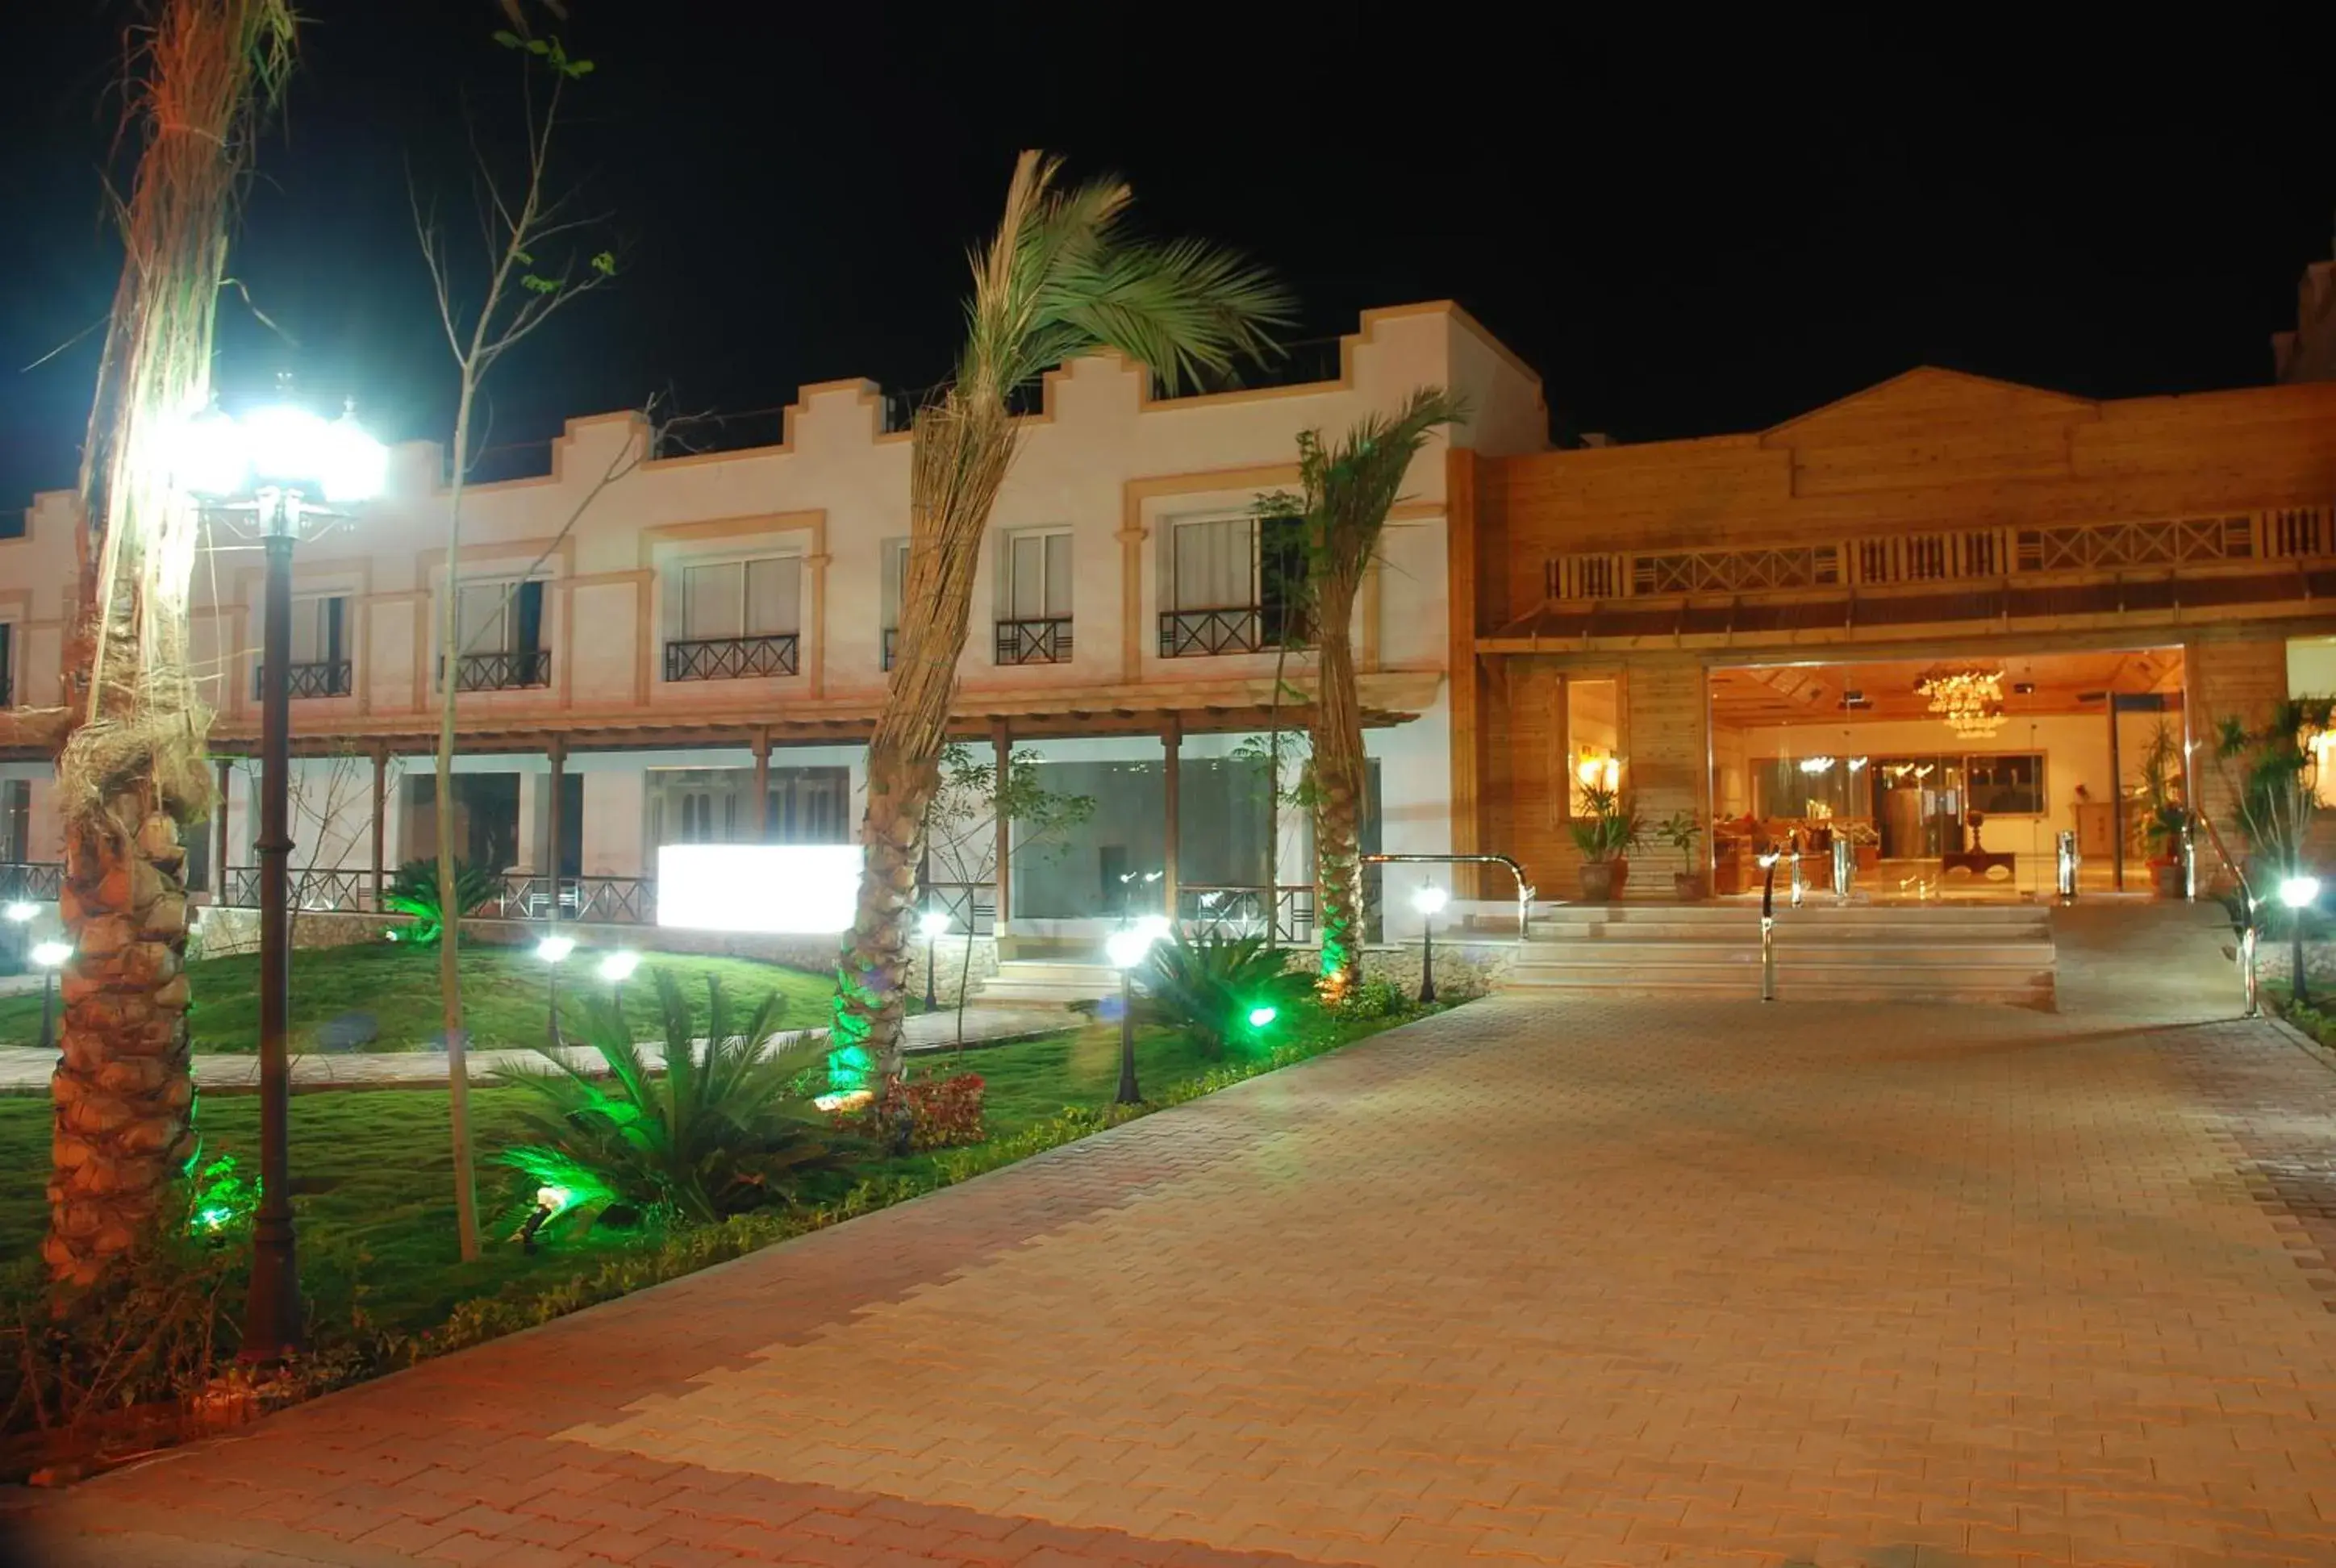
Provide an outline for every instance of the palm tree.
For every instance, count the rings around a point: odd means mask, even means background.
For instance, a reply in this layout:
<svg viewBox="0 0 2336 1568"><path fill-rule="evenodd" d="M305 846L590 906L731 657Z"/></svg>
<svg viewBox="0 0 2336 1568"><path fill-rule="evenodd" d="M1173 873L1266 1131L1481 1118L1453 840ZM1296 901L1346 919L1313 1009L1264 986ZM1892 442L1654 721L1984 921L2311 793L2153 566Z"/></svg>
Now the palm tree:
<svg viewBox="0 0 2336 1568"><path fill-rule="evenodd" d="M82 579L67 659L71 731L58 759L66 859L59 909L75 946L66 975L61 1057L51 1081L55 1109L46 1263L59 1283L86 1286L141 1240L196 1148L183 975L187 918L180 828L206 813L211 794L202 753L209 718L187 665L187 615L198 516L170 472L185 423L208 404L214 320L234 213L248 167L254 112L272 98L289 66L295 21L284 0L157 0L142 34L129 111L141 150L122 222L126 254L101 360L83 468Z"/></svg>
<svg viewBox="0 0 2336 1568"><path fill-rule="evenodd" d="M1289 295L1239 255L1193 240L1148 242L1127 232L1130 190L1112 179L1058 188L1059 160L1027 151L1018 159L997 236L972 258L974 287L967 313L968 334L951 383L916 415L912 436L910 547L888 697L870 746L862 881L855 918L840 961L832 1038L839 1050L864 1049L887 1076L898 1075L910 941L909 925L926 811L939 784L939 762L968 626L972 584L989 515L1019 445L1012 394L1065 359L1105 346L1140 362L1168 385L1230 374L1240 359L1270 350L1269 330L1292 319Z"/></svg>
<svg viewBox="0 0 2336 1568"><path fill-rule="evenodd" d="M1290 519L1299 525L1306 556L1307 594L1317 650L1317 693L1311 734L1311 784L1321 944L1321 989L1334 1002L1358 979L1362 919L1360 829L1366 804L1367 771L1351 632L1355 599L1412 460L1436 428L1465 419L1465 401L1440 387L1421 387L1392 415L1373 415L1352 427L1336 446L1325 446L1318 431L1299 436L1301 494L1268 497L1263 515Z"/></svg>

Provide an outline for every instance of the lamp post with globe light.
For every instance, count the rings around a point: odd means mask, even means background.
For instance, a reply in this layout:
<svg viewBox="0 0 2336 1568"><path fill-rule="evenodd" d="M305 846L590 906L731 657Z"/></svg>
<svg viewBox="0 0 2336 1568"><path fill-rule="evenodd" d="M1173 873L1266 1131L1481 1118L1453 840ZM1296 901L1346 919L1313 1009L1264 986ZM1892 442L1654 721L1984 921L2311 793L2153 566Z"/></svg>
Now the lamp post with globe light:
<svg viewBox="0 0 2336 1568"><path fill-rule="evenodd" d="M640 961L640 953L630 950L615 950L604 955L598 967L599 976L610 984L612 1002L620 1025L624 1017L621 988L624 981L635 972Z"/></svg>
<svg viewBox="0 0 2336 1568"><path fill-rule="evenodd" d="M1434 971L1432 940L1433 920L1447 904L1449 895L1442 886L1425 881L1413 895L1413 905L1423 916L1423 970L1418 999L1422 1004L1433 1004L1437 998Z"/></svg>
<svg viewBox="0 0 2336 1568"><path fill-rule="evenodd" d="M45 1052L55 1049L54 1014L55 978L59 968L71 957L73 950L70 944L61 941L49 941L35 945L31 950L31 959L44 973L42 1024L39 1048Z"/></svg>
<svg viewBox="0 0 2336 1568"><path fill-rule="evenodd" d="M535 948L535 957L546 963L548 980L548 1034L550 1043L556 1047L561 1044L558 1009L557 978L560 964L572 954L577 944L574 938L555 934L543 937Z"/></svg>
<svg viewBox="0 0 2336 1568"><path fill-rule="evenodd" d="M2283 879L2279 890L2282 901L2291 912L2292 958L2292 1000L2297 1006L2310 1006L2311 1000L2308 983L2303 930L2305 911L2315 902L2321 890L2320 879L2307 874L2295 874Z"/></svg>
<svg viewBox="0 0 2336 1568"><path fill-rule="evenodd" d="M1106 943L1107 958L1120 974L1120 1057L1118 1083L1114 1103L1131 1106L1142 1101L1136 1071L1133 1014L1133 970L1145 960L1162 931L1149 919L1112 933Z"/></svg>
<svg viewBox="0 0 2336 1568"><path fill-rule="evenodd" d="M385 477L387 453L346 413L336 422L295 405L278 404L237 420L215 410L186 423L172 463L174 481L216 521L243 520L238 531L261 538L266 563L260 696L262 719L260 830L256 844L260 886L259 1067L261 1196L254 1224L253 1263L240 1358L249 1361L275 1361L300 1349L301 1319L288 1168L289 870L288 767L293 550L305 528L346 517L343 508L376 496Z"/></svg>

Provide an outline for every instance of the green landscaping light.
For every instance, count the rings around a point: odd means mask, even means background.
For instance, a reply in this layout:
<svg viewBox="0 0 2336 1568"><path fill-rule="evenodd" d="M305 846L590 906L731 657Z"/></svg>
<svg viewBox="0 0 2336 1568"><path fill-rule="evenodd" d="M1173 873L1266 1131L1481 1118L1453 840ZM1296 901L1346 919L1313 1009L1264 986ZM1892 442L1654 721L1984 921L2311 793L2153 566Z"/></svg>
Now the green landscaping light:
<svg viewBox="0 0 2336 1568"><path fill-rule="evenodd" d="M1261 1029L1271 1024L1278 1017L1278 1008L1271 1006L1260 1006L1250 1010L1247 1016L1249 1026L1253 1029Z"/></svg>

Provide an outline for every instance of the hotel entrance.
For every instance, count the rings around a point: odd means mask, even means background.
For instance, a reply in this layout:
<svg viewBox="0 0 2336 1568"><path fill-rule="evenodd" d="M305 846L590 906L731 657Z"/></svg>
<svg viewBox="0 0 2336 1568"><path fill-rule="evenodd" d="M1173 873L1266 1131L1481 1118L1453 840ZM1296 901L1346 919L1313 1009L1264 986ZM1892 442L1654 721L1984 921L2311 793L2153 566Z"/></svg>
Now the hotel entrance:
<svg viewBox="0 0 2336 1568"><path fill-rule="evenodd" d="M2177 647L1937 659L1721 667L1709 675L1713 888L1721 894L1757 891L1760 853L1797 842L1807 882L1829 889L1836 840L1847 842L1857 891L1877 901L2023 900L2054 893L2060 833L2077 834L2084 891L2146 895L2174 847L2157 825L2159 807L2190 798L2183 654Z"/></svg>

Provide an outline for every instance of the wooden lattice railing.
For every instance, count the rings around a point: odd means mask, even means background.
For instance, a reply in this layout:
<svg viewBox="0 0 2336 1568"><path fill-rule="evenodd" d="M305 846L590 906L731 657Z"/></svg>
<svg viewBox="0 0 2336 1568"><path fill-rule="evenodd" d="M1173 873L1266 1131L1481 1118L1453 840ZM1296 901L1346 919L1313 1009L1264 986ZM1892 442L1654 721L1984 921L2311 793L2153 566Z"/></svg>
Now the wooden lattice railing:
<svg viewBox="0 0 2336 1568"><path fill-rule="evenodd" d="M1555 554L1544 562L1544 594L1555 601L1762 592L1992 580L2034 575L2176 569L2336 556L2336 520L2328 507L2302 507L2202 517L2114 523L1942 530L1854 537L1797 546Z"/></svg>

